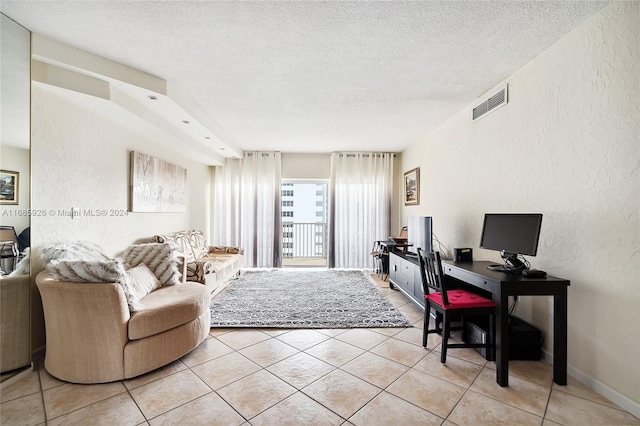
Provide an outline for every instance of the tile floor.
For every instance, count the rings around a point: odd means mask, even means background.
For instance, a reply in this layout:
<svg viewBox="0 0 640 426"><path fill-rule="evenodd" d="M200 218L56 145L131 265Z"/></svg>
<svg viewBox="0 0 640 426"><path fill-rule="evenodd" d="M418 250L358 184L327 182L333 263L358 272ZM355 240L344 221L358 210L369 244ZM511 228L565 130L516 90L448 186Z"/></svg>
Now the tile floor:
<svg viewBox="0 0 640 426"><path fill-rule="evenodd" d="M378 281L382 293L414 324L414 328L293 330L279 329L212 329L209 337L194 351L166 367L134 379L100 385L79 385L59 381L41 367L1 391L0 424L9 425L257 425L538 425L551 426L561 424L592 425L640 424L640 420L571 378L567 387L552 384L552 367L544 362L512 361L510 365L510 388L501 388L495 382L495 366L470 349L451 349L445 366L439 363L439 337L431 334L428 349L421 347L421 311L386 283Z"/></svg>

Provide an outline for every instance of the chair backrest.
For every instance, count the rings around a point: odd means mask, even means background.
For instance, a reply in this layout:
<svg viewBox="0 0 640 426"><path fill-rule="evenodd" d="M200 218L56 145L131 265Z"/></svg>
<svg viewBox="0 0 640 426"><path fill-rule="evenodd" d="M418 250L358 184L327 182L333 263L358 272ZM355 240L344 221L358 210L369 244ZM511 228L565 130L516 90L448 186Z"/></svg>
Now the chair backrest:
<svg viewBox="0 0 640 426"><path fill-rule="evenodd" d="M426 295L432 290L435 292L440 292L442 296L443 305L449 305L446 286L442 269L440 253L438 252L428 252L418 247L418 256L420 263L420 269L424 293Z"/></svg>

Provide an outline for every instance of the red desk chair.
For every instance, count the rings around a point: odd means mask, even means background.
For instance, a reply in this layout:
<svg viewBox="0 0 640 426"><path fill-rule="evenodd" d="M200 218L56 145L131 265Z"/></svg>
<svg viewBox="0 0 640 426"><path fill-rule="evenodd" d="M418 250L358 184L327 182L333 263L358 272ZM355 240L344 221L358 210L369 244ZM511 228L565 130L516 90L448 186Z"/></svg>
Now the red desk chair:
<svg viewBox="0 0 640 426"><path fill-rule="evenodd" d="M446 363L447 348L486 348L488 353L493 345L493 341L495 322L495 312L496 304L491 300L465 290L459 289L448 290L444 276L439 252L426 252L418 247L420 266L425 302L425 311L423 333L423 347L427 346L428 333L438 333L442 335L441 363ZM448 339L452 331L451 322L452 318L462 318L464 327L465 316L476 316L485 315L489 317L489 329L487 343L461 343L449 344ZM429 323L430 311L432 307L442 316L442 327L437 320L435 328L429 330Z"/></svg>

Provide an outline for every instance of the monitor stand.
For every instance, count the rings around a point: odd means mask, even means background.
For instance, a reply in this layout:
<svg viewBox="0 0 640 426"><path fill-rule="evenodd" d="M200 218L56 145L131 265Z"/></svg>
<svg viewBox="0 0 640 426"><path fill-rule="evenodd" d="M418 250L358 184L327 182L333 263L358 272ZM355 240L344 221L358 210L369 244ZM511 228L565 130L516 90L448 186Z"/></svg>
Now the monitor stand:
<svg viewBox="0 0 640 426"><path fill-rule="evenodd" d="M502 272L512 274L521 274L523 270L527 269L525 264L519 259L517 254L502 252L501 257L505 260L505 264L493 264L487 265L487 269L494 271Z"/></svg>

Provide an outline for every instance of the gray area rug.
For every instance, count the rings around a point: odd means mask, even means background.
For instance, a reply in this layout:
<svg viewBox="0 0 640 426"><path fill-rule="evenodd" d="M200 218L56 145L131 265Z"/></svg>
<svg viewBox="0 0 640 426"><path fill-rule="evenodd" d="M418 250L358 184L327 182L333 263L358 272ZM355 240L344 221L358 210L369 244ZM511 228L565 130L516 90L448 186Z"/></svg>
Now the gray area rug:
<svg viewBox="0 0 640 426"><path fill-rule="evenodd" d="M211 327L305 328L355 328L408 327L412 326L400 312L394 308L380 292L375 284L361 271L330 270L314 271L300 271L275 270L271 271L247 271L238 279L229 285L211 305Z"/></svg>

